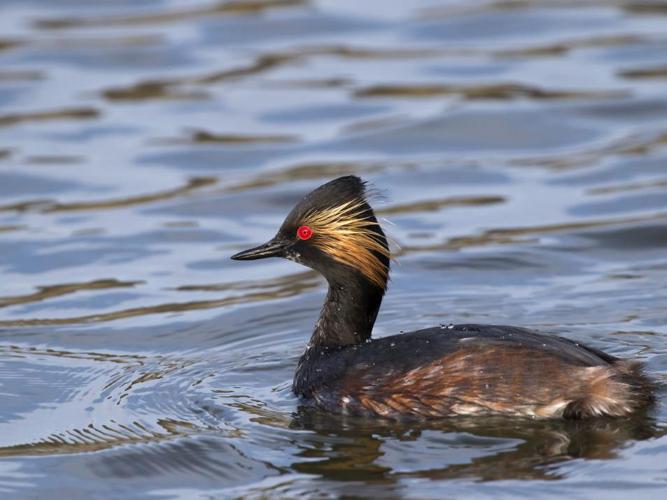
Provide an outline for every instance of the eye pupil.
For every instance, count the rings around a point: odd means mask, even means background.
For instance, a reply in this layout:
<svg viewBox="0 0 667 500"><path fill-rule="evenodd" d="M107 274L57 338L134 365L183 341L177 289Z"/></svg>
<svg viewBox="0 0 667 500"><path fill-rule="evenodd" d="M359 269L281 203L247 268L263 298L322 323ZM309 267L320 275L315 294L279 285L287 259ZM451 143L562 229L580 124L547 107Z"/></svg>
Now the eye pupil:
<svg viewBox="0 0 667 500"><path fill-rule="evenodd" d="M305 226L300 226L297 231L297 235L299 239L304 240L306 240L310 238L313 234L313 233L312 229L308 226L304 225Z"/></svg>

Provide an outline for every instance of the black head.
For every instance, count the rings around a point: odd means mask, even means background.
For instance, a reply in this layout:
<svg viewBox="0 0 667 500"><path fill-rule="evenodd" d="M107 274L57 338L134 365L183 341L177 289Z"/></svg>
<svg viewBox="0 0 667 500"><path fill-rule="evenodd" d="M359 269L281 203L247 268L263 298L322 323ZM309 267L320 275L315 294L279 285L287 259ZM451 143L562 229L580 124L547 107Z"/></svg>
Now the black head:
<svg viewBox="0 0 667 500"><path fill-rule="evenodd" d="M331 284L358 277L384 290L388 279L389 263L389 251L386 238L366 198L366 183L356 176L345 176L326 183L305 196L288 215L275 237L263 245L236 254L230 258L237 260L251 260L269 257L283 257L313 268L325 276Z"/></svg>

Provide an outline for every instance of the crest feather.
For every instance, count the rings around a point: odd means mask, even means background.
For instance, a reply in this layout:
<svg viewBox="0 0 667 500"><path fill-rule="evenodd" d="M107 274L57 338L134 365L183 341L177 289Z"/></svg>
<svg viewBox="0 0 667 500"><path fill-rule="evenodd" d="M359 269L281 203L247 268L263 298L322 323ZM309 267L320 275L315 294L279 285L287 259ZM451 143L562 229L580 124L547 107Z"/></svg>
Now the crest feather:
<svg viewBox="0 0 667 500"><path fill-rule="evenodd" d="M370 282L384 290L388 279L388 265L381 258L390 259L390 253L388 249L380 227L365 199L360 198L345 202L339 205L319 210L312 210L305 214L303 218L304 223L310 226L314 232L312 243L323 252L339 262L359 270Z"/></svg>

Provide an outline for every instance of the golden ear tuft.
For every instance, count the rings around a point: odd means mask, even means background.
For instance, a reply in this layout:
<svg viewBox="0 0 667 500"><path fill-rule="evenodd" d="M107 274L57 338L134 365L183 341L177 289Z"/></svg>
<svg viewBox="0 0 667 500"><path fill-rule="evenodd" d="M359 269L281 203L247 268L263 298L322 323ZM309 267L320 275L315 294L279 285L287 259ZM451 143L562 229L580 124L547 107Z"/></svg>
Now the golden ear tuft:
<svg viewBox="0 0 667 500"><path fill-rule="evenodd" d="M312 228L313 232L312 244L338 262L345 264L359 270L369 281L384 290L388 279L388 266L377 255L389 258L390 253L385 240L381 231L377 232L380 227L363 198L346 202L340 205L323 210L308 212L303 219L303 223Z"/></svg>

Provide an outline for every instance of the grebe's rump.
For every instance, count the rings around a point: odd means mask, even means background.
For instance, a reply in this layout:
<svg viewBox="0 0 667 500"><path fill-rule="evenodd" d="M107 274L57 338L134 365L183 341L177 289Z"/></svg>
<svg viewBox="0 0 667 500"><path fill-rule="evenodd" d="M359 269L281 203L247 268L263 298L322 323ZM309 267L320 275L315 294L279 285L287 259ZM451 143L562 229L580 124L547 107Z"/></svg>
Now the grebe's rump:
<svg viewBox="0 0 667 500"><path fill-rule="evenodd" d="M620 359L593 348L559 337L516 327L492 325L448 325L372 340L371 333L388 281L390 258L386 237L366 199L366 184L354 175L333 180L308 194L289 214L275 237L266 244L234 255L235 260L250 260L275 256L287 258L319 271L329 282L328 294L305 353L299 361L293 384L295 394L328 411L363 416L434 418L461 415L506 415L538 418L612 416L627 415L653 401L653 384L642 372L639 362Z"/></svg>

